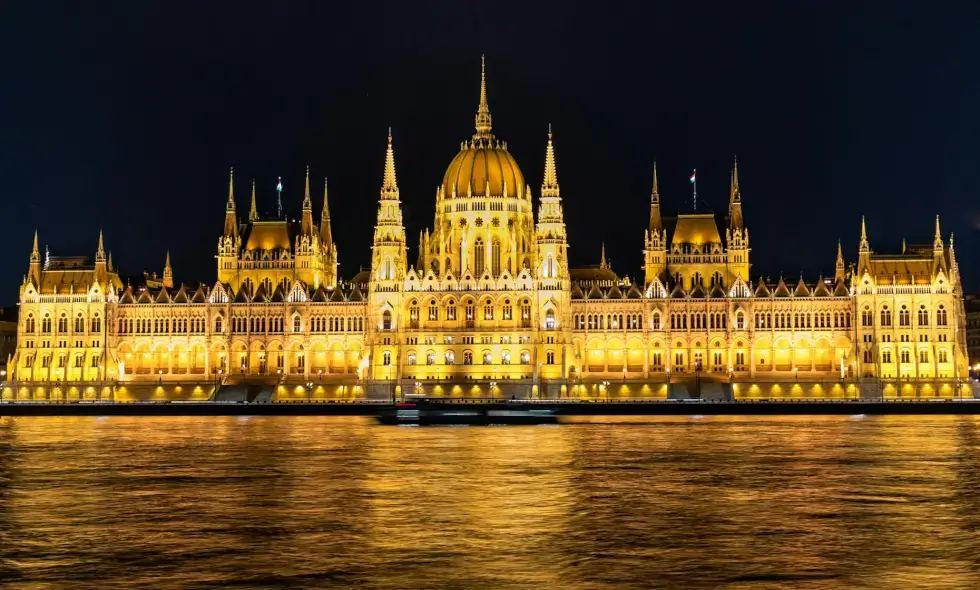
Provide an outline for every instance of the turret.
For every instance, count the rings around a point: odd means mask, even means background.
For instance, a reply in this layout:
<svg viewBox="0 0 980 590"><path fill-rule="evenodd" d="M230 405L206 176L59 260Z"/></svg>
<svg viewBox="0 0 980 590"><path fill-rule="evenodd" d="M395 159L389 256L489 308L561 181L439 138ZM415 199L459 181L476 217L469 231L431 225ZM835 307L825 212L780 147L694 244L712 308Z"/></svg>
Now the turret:
<svg viewBox="0 0 980 590"><path fill-rule="evenodd" d="M252 184L251 199L249 215L249 221L251 222L258 221L259 217L257 208L256 189L256 183L253 177Z"/></svg>
<svg viewBox="0 0 980 590"><path fill-rule="evenodd" d="M835 266L835 282L840 282L844 281L845 277L845 265L842 253L841 241L838 242L836 263Z"/></svg>
<svg viewBox="0 0 980 590"><path fill-rule="evenodd" d="M537 227L537 236L539 271L539 278L547 280L568 278L566 232L563 217L563 211L558 180L551 126L549 124L544 173L544 179L542 184Z"/></svg>
<svg viewBox="0 0 980 590"><path fill-rule="evenodd" d="M744 225L737 159L734 159L731 175L728 225L726 232L726 245L728 265L727 273L728 284L732 284L736 277L748 281L750 265L749 258L750 251L748 230Z"/></svg>
<svg viewBox="0 0 980 590"><path fill-rule="evenodd" d="M865 217L862 215L861 226L861 233L858 252L858 274L863 274L866 272L870 272L870 260L871 250L866 231L866 224Z"/></svg>
<svg viewBox="0 0 980 590"><path fill-rule="evenodd" d="M333 241L331 223L328 202L328 187L327 180L325 177L324 182L324 187L323 206L322 210L319 230L320 234L320 240L324 257L324 266L328 276L325 282L329 286L336 286L339 260L336 245Z"/></svg>
<svg viewBox="0 0 980 590"><path fill-rule="evenodd" d="M934 244L933 274L935 275L940 270L948 272L941 233L939 217L937 214L935 223Z"/></svg>
<svg viewBox="0 0 980 590"><path fill-rule="evenodd" d="M29 277L34 283L36 285L40 285L41 271L41 258L39 250L38 234L36 230L35 232L32 251L30 256Z"/></svg>
<svg viewBox="0 0 980 590"><path fill-rule="evenodd" d="M104 285L107 284L107 260L105 251L102 231L100 229L100 232L98 240L97 251L95 255L95 279Z"/></svg>
<svg viewBox="0 0 980 590"><path fill-rule="evenodd" d="M406 245L399 191L397 183L391 132L389 129L384 175L380 195L377 223L375 228L372 261L373 277L375 281L394 281L402 278L406 270Z"/></svg>

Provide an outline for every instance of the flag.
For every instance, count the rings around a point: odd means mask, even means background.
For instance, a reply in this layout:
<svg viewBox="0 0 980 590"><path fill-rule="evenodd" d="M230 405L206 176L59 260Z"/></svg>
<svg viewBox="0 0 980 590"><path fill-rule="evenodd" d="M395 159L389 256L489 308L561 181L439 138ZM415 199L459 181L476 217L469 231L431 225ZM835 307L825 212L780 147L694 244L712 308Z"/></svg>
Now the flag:
<svg viewBox="0 0 980 590"><path fill-rule="evenodd" d="M690 181L691 183L695 183L696 181L696 168L690 177Z"/></svg>
<svg viewBox="0 0 980 590"><path fill-rule="evenodd" d="M281 192L282 190L281 176L278 180L276 188L277 191Z"/></svg>

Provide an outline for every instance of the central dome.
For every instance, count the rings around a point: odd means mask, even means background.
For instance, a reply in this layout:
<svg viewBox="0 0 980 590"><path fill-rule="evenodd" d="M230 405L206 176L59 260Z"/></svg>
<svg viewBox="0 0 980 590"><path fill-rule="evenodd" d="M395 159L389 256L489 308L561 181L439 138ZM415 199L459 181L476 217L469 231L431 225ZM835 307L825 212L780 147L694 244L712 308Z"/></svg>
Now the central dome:
<svg viewBox="0 0 980 590"><path fill-rule="evenodd" d="M481 74L480 100L475 120L476 131L471 141L464 141L459 152L450 164L445 174L442 187L443 195L447 198L468 196L481 197L505 197L516 198L524 193L524 178L513 156L507 151L506 142L499 142L491 132L492 128L492 118L490 114L487 99L485 64L484 59Z"/></svg>
<svg viewBox="0 0 980 590"><path fill-rule="evenodd" d="M445 174L443 182L444 195L451 197L455 189L456 198L469 196L484 197L488 196L517 198L519 194L523 194L524 178L514 158L507 150L505 145L495 141L491 138L478 138L471 142L464 142L461 150L451 162Z"/></svg>

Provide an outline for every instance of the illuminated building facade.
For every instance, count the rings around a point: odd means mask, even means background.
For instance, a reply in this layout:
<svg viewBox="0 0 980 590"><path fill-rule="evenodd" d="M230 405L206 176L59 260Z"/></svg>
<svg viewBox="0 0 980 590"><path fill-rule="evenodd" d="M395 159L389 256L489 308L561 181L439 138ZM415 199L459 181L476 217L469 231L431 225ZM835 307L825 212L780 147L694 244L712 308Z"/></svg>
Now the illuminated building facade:
<svg viewBox="0 0 980 590"><path fill-rule="evenodd" d="M598 267L570 268L554 143L550 128L544 152L543 180L536 198L507 145L493 134L484 73L473 137L462 142L436 191L433 226L420 233L417 255L410 260L391 135L389 131L370 268L345 281L338 276L338 251L332 236L326 184L318 224L314 218L308 170L299 221L259 217L253 182L249 215L241 221L230 177L224 226L217 245L217 281L207 286L175 283L168 255L162 276L124 285L99 239L94 265L77 258L41 258L36 238L20 296L19 337L12 381L22 384L174 384L247 380L299 384L356 384L364 392L414 389L441 395L576 395L609 388L612 381L635 385L631 391L659 397L691 377L724 383L793 382L855 383L863 379L924 384L914 392L937 393L967 375L965 316L959 271L951 238L944 243L937 218L933 244L889 255L872 252L862 221L857 260L848 267L839 245L833 278L770 281L751 277L749 228L743 213L737 163L733 166L727 214L693 213L663 218L655 165L648 224L643 237L643 283L615 274L603 257Z"/></svg>

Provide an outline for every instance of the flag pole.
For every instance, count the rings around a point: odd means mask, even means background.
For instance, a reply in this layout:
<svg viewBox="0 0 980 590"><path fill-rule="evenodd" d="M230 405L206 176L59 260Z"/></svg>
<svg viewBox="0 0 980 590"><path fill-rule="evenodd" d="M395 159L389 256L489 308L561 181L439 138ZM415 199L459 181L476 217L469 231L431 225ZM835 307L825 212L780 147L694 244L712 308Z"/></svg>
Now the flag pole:
<svg viewBox="0 0 980 590"><path fill-rule="evenodd" d="M277 216L281 218L282 214L281 191L282 191L281 176L278 179L276 190L277 188Z"/></svg>
<svg viewBox="0 0 980 590"><path fill-rule="evenodd" d="M696 176L696 169L694 169L691 179L693 187L693 207L695 214L697 210L697 199Z"/></svg>

